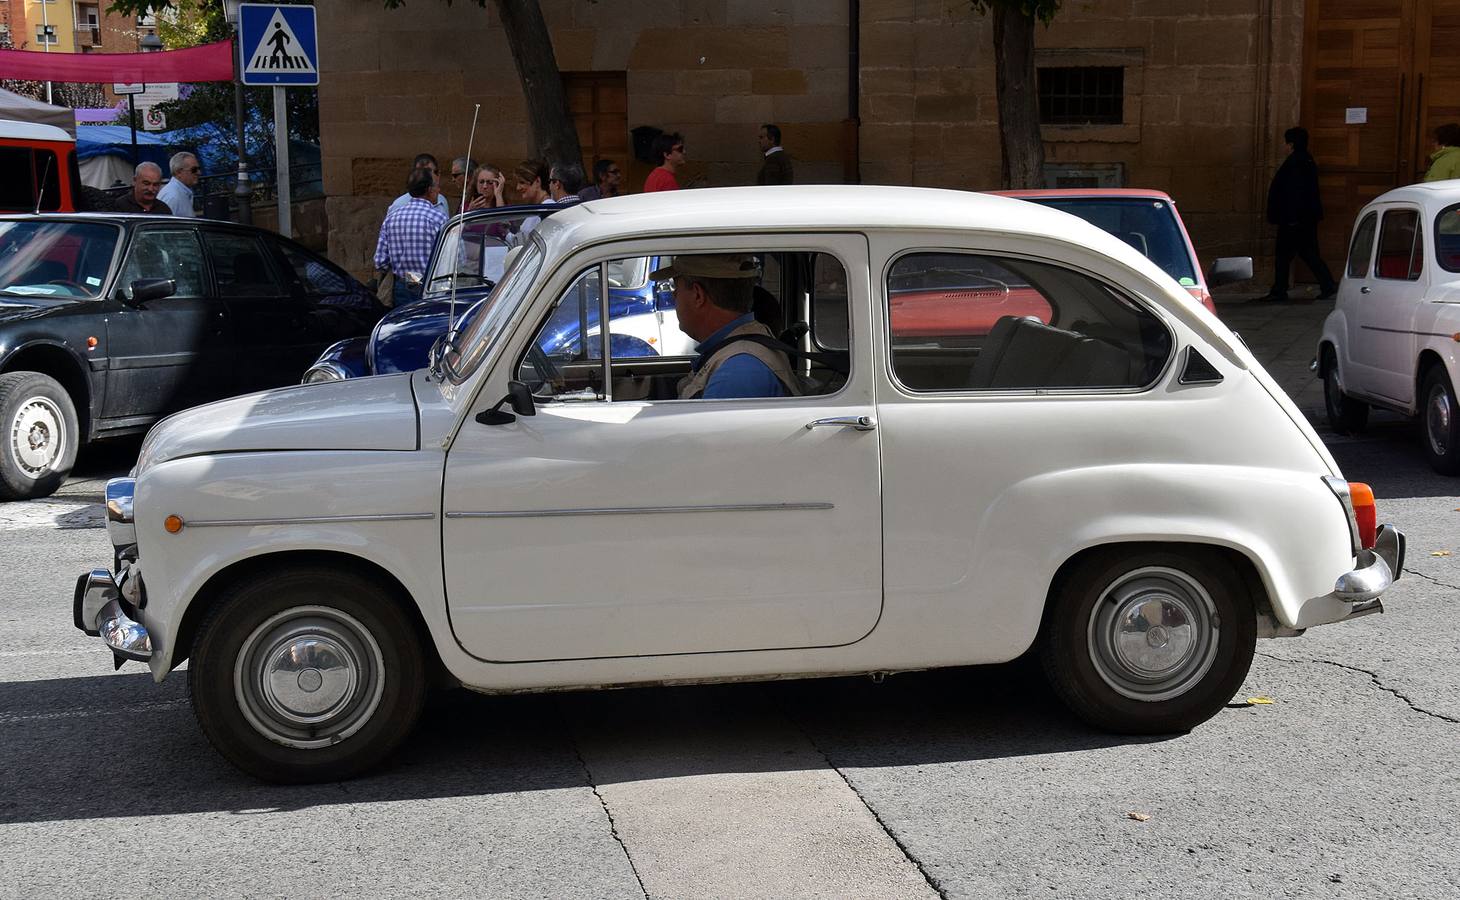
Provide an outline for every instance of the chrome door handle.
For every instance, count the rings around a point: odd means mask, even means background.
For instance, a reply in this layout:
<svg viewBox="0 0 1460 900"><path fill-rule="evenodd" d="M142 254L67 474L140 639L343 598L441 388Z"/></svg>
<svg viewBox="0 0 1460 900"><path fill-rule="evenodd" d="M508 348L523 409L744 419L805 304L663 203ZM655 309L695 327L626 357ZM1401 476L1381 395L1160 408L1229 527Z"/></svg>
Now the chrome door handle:
<svg viewBox="0 0 1460 900"><path fill-rule="evenodd" d="M1371 288L1366 285L1359 288L1361 294L1367 294L1371 293Z"/></svg>
<svg viewBox="0 0 1460 900"><path fill-rule="evenodd" d="M828 426L833 427L847 427L859 431L871 431L876 429L877 425L875 418L871 416L862 415L860 416L847 416L826 418L815 420L806 424L805 428L809 430L818 427Z"/></svg>

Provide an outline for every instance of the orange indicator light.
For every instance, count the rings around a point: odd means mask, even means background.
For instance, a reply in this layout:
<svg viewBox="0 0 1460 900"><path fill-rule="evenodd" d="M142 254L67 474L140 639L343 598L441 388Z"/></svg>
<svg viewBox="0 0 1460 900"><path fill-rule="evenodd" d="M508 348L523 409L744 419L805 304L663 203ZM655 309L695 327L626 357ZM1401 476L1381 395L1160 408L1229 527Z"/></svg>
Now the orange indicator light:
<svg viewBox="0 0 1460 900"><path fill-rule="evenodd" d="M184 522L182 518L175 513L166 517L164 521L164 527L167 532L173 534L179 533L184 528Z"/></svg>
<svg viewBox="0 0 1460 900"><path fill-rule="evenodd" d="M97 347L98 343L98 339L94 336L89 336L86 340L86 345L88 349L93 349Z"/></svg>

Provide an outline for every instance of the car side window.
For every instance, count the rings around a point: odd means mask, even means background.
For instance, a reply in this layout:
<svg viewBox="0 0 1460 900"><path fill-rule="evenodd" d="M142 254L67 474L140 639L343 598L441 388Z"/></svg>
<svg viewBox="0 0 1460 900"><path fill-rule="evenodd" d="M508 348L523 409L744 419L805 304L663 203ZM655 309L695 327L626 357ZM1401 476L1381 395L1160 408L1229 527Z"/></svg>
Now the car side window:
<svg viewBox="0 0 1460 900"><path fill-rule="evenodd" d="M1451 272L1460 272L1460 205L1455 205L1442 210L1436 218L1434 231L1436 248L1437 263L1444 269Z"/></svg>
<svg viewBox="0 0 1460 900"><path fill-rule="evenodd" d="M203 253L194 230L143 229L134 235L118 284L126 296L130 297L132 283L138 279L168 278L176 281L175 297L202 297L205 293Z"/></svg>
<svg viewBox="0 0 1460 900"><path fill-rule="evenodd" d="M213 269L220 297L229 299L283 297L287 292L272 269L265 249L256 236L227 232L204 232L204 240Z"/></svg>
<svg viewBox="0 0 1460 900"><path fill-rule="evenodd" d="M1379 235L1379 242L1375 273L1378 278L1398 280L1417 280L1422 273L1423 250L1419 232L1418 211L1411 209L1392 209L1384 212Z"/></svg>
<svg viewBox="0 0 1460 900"><path fill-rule="evenodd" d="M280 242L276 245L289 264L295 276L303 287L306 294L312 297L331 296L349 292L351 288L347 279L329 264L288 244Z"/></svg>
<svg viewBox="0 0 1460 900"><path fill-rule="evenodd" d="M1349 253L1347 269L1347 275L1356 278L1368 277L1377 223L1377 213L1370 212L1361 222L1355 232Z"/></svg>
<svg viewBox="0 0 1460 900"><path fill-rule="evenodd" d="M1150 385L1163 369L1172 352L1172 335L1157 317L1130 298L1088 275L1044 262L964 253L913 253L899 258L889 272L887 288L892 369L900 383L914 391L1131 389Z"/></svg>

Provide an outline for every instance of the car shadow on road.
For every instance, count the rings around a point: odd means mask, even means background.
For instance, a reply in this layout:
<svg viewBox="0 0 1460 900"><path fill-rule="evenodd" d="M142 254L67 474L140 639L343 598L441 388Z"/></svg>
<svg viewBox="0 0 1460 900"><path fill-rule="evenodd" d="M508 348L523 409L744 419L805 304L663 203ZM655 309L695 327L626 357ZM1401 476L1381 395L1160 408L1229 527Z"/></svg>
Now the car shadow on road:
<svg viewBox="0 0 1460 900"><path fill-rule="evenodd" d="M1152 740L1105 735L1082 725L1058 704L1026 662L1005 665L893 676L880 685L864 678L498 696L456 690L434 693L419 728L395 756L372 775L340 783L285 788L263 783L237 772L213 752L193 721L181 672L159 686L145 673L0 684L0 725L11 786L0 795L0 824L213 812L258 815L340 804L488 795L583 787L600 779L609 781L847 766L876 767L1061 753Z"/></svg>
<svg viewBox="0 0 1460 900"><path fill-rule="evenodd" d="M1393 417L1373 423L1361 434L1352 438L1339 437L1329 433L1321 434L1327 446L1347 480L1369 483L1381 505L1385 499L1450 497L1460 493L1460 479L1438 474L1428 463L1422 443L1423 438L1417 423Z"/></svg>

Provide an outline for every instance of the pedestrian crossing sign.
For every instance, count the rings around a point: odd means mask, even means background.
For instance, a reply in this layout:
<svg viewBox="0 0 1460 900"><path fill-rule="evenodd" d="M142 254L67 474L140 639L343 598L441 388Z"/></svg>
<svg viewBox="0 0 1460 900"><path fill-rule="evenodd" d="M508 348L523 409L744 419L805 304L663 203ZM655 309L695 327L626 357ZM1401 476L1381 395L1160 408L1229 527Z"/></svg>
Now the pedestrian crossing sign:
<svg viewBox="0 0 1460 900"><path fill-rule="evenodd" d="M289 5L245 3L240 6L239 26L240 68L243 83L247 85L319 85L315 7L308 5Z"/></svg>

